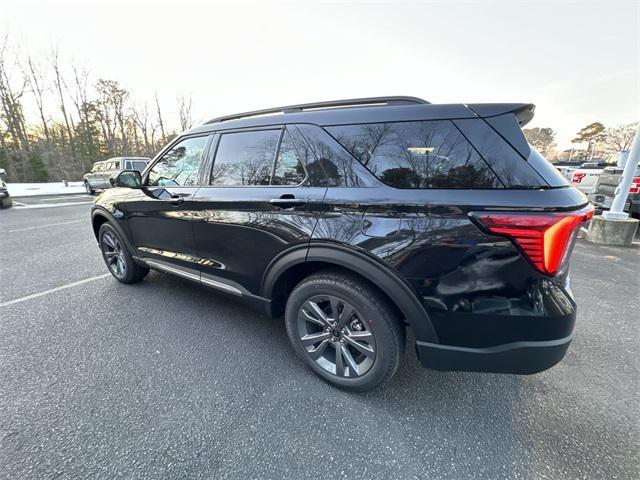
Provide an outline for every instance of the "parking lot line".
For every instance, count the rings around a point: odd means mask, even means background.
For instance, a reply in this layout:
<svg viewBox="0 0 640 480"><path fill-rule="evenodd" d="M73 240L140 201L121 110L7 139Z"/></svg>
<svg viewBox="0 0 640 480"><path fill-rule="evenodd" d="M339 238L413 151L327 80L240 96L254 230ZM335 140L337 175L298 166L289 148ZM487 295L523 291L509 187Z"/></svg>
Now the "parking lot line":
<svg viewBox="0 0 640 480"><path fill-rule="evenodd" d="M62 290L70 288L81 285L110 276L109 272L101 275L74 282L37 293L0 303L0 307L3 307L19 303L53 293Z"/></svg>
<svg viewBox="0 0 640 480"><path fill-rule="evenodd" d="M69 206L78 205L91 204L94 202L90 201L91 202L73 202L57 203L35 204L23 204L19 205L15 204L19 207L17 208L26 209L50 208L57 207Z"/></svg>
<svg viewBox="0 0 640 480"><path fill-rule="evenodd" d="M85 222L85 220L73 220L75 221L62 222L58 223L41 225L11 230L8 230L7 233L12 233L31 230L48 227L63 225L73 224L78 223Z"/></svg>

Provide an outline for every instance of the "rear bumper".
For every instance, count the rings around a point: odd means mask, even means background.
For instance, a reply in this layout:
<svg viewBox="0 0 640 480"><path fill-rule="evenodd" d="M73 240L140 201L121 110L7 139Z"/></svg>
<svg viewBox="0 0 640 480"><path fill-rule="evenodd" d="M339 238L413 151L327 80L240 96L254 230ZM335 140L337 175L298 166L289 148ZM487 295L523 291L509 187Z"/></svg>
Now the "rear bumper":
<svg viewBox="0 0 640 480"><path fill-rule="evenodd" d="M572 335L561 339L545 341L523 341L483 348L472 348L443 345L418 341L416 346L418 355L423 367L439 370L452 371L464 371L521 374L534 374L550 368L564 358L572 339Z"/></svg>

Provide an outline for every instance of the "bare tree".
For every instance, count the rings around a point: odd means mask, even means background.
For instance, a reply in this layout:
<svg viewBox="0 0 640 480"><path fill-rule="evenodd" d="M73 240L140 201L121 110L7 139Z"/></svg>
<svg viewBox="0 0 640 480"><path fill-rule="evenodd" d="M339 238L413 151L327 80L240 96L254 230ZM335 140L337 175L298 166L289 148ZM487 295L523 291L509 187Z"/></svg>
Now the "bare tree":
<svg viewBox="0 0 640 480"><path fill-rule="evenodd" d="M157 90L155 93L155 99L157 114L157 118L161 135L162 136L161 141L165 141L166 137L166 134L162 117L161 110L157 93Z"/></svg>
<svg viewBox="0 0 640 480"><path fill-rule="evenodd" d="M50 55L50 60L54 73L54 86L58 95L59 107L62 114L68 138L69 144L73 149L73 136L69 117L65 103L65 98L63 92L63 84L64 84L61 73L59 63L59 56L57 48L53 48Z"/></svg>
<svg viewBox="0 0 640 480"><path fill-rule="evenodd" d="M50 135L47 121L44 110L44 95L47 90L45 78L39 65L36 64L31 56L27 56L27 61L28 71L23 73L33 94L42 124L44 136L48 143L50 140Z"/></svg>
<svg viewBox="0 0 640 480"><path fill-rule="evenodd" d="M193 123L191 115L192 100L191 97L186 98L182 95L178 96L179 110L179 121L181 130L184 131L190 129Z"/></svg>

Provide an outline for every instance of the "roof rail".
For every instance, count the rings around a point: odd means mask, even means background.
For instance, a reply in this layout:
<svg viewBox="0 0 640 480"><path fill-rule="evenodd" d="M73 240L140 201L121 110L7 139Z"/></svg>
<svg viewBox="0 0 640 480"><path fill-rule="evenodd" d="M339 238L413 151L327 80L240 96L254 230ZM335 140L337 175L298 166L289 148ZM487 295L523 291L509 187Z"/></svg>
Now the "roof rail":
<svg viewBox="0 0 640 480"><path fill-rule="evenodd" d="M389 96L385 97L373 97L331 101L319 102L286 106L259 110L229 115L218 117L205 122L205 125L231 120L249 117L271 114L280 113L284 114L301 112L307 110L315 110L337 108L351 108L363 106L393 105L428 104L430 103L417 97L403 96Z"/></svg>

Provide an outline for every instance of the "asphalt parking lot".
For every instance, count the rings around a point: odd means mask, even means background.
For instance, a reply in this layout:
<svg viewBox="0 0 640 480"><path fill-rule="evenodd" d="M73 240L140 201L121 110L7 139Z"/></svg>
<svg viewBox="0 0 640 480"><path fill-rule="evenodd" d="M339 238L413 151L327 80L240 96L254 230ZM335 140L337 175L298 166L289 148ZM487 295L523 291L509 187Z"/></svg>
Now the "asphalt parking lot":
<svg viewBox="0 0 640 480"><path fill-rule="evenodd" d="M597 247L580 240L573 255L572 286L580 308L576 335L568 356L557 367L536 376L518 376L437 372L421 369L410 347L400 372L387 387L365 394L348 394L323 383L293 355L281 320L272 320L230 299L174 277L152 272L144 282L128 287L113 280L103 264L89 223L90 197L16 199L18 207L0 211L0 478L292 478L348 478L627 479L640 477L640 308L640 248Z"/></svg>

